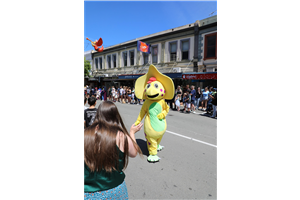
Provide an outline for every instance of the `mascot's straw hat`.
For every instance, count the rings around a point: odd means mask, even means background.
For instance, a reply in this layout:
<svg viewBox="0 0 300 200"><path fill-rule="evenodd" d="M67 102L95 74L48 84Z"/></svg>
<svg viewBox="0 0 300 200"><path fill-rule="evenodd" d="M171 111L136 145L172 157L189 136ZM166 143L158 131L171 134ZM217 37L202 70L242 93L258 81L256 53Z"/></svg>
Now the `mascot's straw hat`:
<svg viewBox="0 0 300 200"><path fill-rule="evenodd" d="M165 75L159 72L155 66L151 64L147 73L136 80L135 87L135 94L137 98L142 99L143 99L144 90L147 83L151 77L155 77L157 81L158 81L162 84L166 91L164 97L166 99L173 99L174 95L174 84L172 79Z"/></svg>

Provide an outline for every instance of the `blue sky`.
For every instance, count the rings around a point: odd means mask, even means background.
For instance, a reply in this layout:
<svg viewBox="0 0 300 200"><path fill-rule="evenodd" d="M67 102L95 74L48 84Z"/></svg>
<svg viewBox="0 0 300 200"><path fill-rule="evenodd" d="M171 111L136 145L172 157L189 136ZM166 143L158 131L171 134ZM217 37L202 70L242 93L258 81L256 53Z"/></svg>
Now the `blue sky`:
<svg viewBox="0 0 300 200"><path fill-rule="evenodd" d="M211 13L217 10L217 1L167 1L149 1L145 2L129 1L110 1L112 2L107 1L103 2L99 1L84 1L84 51L92 50L93 48L89 41L86 40L86 36L93 41L101 37L103 40L103 44L104 48L110 46L130 40L140 37L181 26L186 24L193 23L197 20L201 20L212 16ZM216 11L213 15L218 13Z"/></svg>

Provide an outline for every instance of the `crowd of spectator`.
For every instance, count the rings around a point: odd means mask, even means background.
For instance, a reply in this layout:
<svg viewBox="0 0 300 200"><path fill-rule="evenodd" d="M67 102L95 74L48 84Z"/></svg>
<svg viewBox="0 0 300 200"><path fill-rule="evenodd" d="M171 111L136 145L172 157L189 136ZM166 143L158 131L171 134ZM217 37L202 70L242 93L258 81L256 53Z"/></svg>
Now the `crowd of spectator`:
<svg viewBox="0 0 300 200"><path fill-rule="evenodd" d="M209 115L213 115L211 117L215 118L217 113L217 88L214 88L211 86L206 87L203 89L200 87L195 88L195 86L185 85L187 86L176 86L174 98L171 100L166 100L166 102L170 104L170 108L176 111L178 111L188 113L192 113L196 114L196 110L207 111L205 112ZM183 109L181 109L181 106L183 106Z"/></svg>
<svg viewBox="0 0 300 200"><path fill-rule="evenodd" d="M91 96L93 96L98 100L102 100L106 101L107 100L115 102L119 102L123 104L132 104L141 105L143 101L144 100L138 99L135 95L135 91L134 87L124 86L117 87L113 86L106 88L107 87L97 88L97 87L89 89L88 85L87 87L86 85L84 93L87 98Z"/></svg>
<svg viewBox="0 0 300 200"><path fill-rule="evenodd" d="M211 87L213 86L208 86L203 89L200 87L195 88L194 84L190 86L191 85L180 86L178 85L174 92L174 96L172 100L165 100L172 110L189 114L190 113L196 114L196 110L206 111L204 112L214 118L216 118L217 112L217 88ZM124 86L117 87L113 86L108 88L104 87L100 88L86 86L84 90L85 98L86 100L93 96L96 100L107 101L107 100L124 104L129 104L142 105L143 99L138 99L135 95L135 91L134 87Z"/></svg>

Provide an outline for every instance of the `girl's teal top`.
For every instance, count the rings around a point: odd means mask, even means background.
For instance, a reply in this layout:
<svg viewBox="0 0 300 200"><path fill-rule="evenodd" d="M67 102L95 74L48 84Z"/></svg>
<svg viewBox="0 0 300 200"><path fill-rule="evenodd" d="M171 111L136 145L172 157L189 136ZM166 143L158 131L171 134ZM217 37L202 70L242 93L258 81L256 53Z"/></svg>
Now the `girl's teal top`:
<svg viewBox="0 0 300 200"><path fill-rule="evenodd" d="M113 171L110 173L106 172L103 168L100 172L91 172L88 166L84 163L84 192L87 193L102 191L108 190L114 188L123 183L124 179L125 179L125 175L123 171L124 163L124 154L117 146L119 153L119 170L121 171Z"/></svg>

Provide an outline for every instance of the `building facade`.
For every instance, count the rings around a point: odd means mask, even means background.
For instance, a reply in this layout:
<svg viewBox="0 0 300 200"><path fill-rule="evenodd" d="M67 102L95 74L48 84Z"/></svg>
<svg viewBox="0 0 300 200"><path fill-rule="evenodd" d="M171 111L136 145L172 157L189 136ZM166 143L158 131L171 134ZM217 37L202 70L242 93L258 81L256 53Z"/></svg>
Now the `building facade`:
<svg viewBox="0 0 300 200"><path fill-rule="evenodd" d="M183 74L190 73L203 72L203 69L210 70L212 67L212 70L216 69L216 58L212 59L209 57L212 50L207 54L203 45L206 45L207 33L212 34L214 29L216 33L216 21L215 24L215 29L212 25L213 20L209 18L205 20L200 21L164 31L142 37L112 46L106 48L101 52L92 52L92 68L91 73L92 77L99 80L97 87L105 86L108 87L112 85L118 87L121 85L134 86L135 80L147 72L150 65L151 64L155 65L160 72L166 74L172 78L175 85L181 85L190 80L181 78ZM146 54L137 50L137 41L141 41L151 45L151 54Z"/></svg>
<svg viewBox="0 0 300 200"><path fill-rule="evenodd" d="M183 74L183 80L185 80L184 84L194 85L203 88L209 86L217 87L217 15L201 20L196 20L195 31L195 51L194 64L193 62L194 69L192 72L190 71Z"/></svg>

